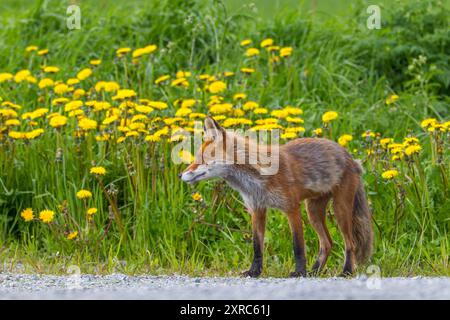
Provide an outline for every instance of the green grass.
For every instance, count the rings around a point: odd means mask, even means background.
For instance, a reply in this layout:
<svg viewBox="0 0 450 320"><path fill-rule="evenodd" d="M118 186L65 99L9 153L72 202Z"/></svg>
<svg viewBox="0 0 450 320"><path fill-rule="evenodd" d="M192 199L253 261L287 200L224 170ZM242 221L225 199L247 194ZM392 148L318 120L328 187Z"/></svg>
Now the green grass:
<svg viewBox="0 0 450 320"><path fill-rule="evenodd" d="M257 13L237 0L224 5L217 1L181 1L81 1L82 29L70 31L65 26L65 6L58 1L1 1L0 9L0 72L15 72L28 68L40 79L39 64L57 65L61 70L54 79L67 80L89 65L89 59L100 58L104 60L92 75L77 86L87 90L101 80L116 80L122 87L135 89L139 97L168 102L169 108L150 115L172 116L177 108L172 103L179 98L194 98L203 101L195 107L195 112L207 112L207 94L194 88L201 82L193 80L188 89L154 86L153 81L161 75L189 69L195 74L234 71L238 74L229 78L225 101L231 101L232 93L245 92L248 98L270 109L288 105L301 106L306 136L313 136L313 129L322 127L321 116L325 111L336 110L340 116L324 134L336 140L342 134L354 135L348 147L356 159L362 159L366 171L364 179L374 219L375 249L371 263L380 267L384 275L449 275L449 132L431 135L420 126L421 120L432 117L441 122L449 121L450 50L447 2L421 1L383 2L382 30L366 30L366 2L356 2L349 8L344 2L314 1L295 2L256 1ZM65 273L70 265L80 265L82 272L99 273L119 272L164 274L173 272L196 275L235 275L249 266L252 256L250 220L238 195L220 181L205 182L193 187L183 184L176 176L184 167L170 162L171 142L149 143L139 139L128 139L122 144L95 141L95 131L82 140L74 138L75 119L60 131L52 129L44 117L35 121L47 131L40 137L28 142L0 138L0 255L5 271ZM270 211L267 228L264 276L286 276L293 268L291 237L286 219L279 211ZM19 114L41 107L62 111L50 104L53 95L32 85L0 82L0 97L23 106ZM278 45L294 47L293 55L272 69L263 54L260 59L245 59L239 41L250 37L256 46L266 37L272 37ZM395 162L379 146L379 137L362 138L367 130L400 142L407 136L417 136L423 149L419 154ZM48 207L58 213L54 224L68 231L79 230L78 240L69 241L40 221L24 222L19 213L29 206L37 212ZM113 219L106 235L104 230L110 222L109 203L99 183L89 172L92 162L107 168L107 175L102 178L104 184L117 190L112 201L117 205L124 224L124 232ZM339 274L343 263L343 243L330 208L328 225L335 244L323 276ZM115 49L125 46L137 48L156 43L159 50L138 65L115 58ZM93 195L86 205L99 208L87 230L84 202L76 198L76 191L90 189ZM317 237L308 223L305 232L309 267L317 252ZM31 44L51 50L46 58L24 56L24 49ZM401 174L393 181L382 180L381 172L395 167ZM257 71L251 76L238 75L240 66L253 66ZM393 105L386 105L385 99L394 93L401 97ZM205 201L197 202L190 197L193 191L200 191ZM29 121L22 121L18 130L30 130ZM90 117L101 122L105 115L91 113ZM426 62L418 62L419 54L427 57ZM64 202L66 215L58 208ZM89 99L104 99L93 94Z"/></svg>

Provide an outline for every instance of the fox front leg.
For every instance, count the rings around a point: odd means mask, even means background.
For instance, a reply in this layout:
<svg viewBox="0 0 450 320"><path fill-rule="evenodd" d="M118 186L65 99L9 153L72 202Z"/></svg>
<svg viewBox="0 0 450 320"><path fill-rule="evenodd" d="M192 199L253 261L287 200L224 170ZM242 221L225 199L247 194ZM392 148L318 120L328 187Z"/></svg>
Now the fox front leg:
<svg viewBox="0 0 450 320"><path fill-rule="evenodd" d="M243 276L248 277L257 277L261 274L262 270L263 258L264 242L264 238L266 219L266 209L260 209L256 210L251 210L250 212L252 220L252 229L253 239L254 255L252 264L249 270L243 273Z"/></svg>
<svg viewBox="0 0 450 320"><path fill-rule="evenodd" d="M291 277L306 277L306 265L305 248L302 222L300 210L293 210L288 212L287 213L288 219L292 234L293 240L293 245L296 267L295 271L290 274Z"/></svg>

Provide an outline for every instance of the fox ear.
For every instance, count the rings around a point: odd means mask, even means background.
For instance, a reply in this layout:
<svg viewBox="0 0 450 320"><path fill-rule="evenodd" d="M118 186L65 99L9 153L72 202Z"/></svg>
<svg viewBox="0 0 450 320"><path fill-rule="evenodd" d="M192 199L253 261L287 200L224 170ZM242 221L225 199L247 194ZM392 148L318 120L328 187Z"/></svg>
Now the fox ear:
<svg viewBox="0 0 450 320"><path fill-rule="evenodd" d="M220 134L223 135L225 132L225 130L220 126L218 122L211 117L209 116L207 116L204 121L204 131L207 137L212 138L214 138Z"/></svg>

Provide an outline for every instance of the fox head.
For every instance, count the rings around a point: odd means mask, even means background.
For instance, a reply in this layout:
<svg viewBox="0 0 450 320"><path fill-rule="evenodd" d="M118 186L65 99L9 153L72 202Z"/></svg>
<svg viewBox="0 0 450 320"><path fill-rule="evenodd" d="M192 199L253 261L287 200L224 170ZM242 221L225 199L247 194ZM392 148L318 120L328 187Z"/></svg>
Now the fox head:
<svg viewBox="0 0 450 320"><path fill-rule="evenodd" d="M213 178L227 178L227 176L234 175L241 170L259 175L271 175L277 172L279 164L279 158L278 145L273 145L259 144L249 137L240 135L232 132L228 132L223 128L211 117L207 117L204 122L205 141L196 153L193 163L188 166L179 176L183 181L192 184L202 180Z"/></svg>
<svg viewBox="0 0 450 320"><path fill-rule="evenodd" d="M230 161L227 161L228 157L226 151L226 143L227 133L214 119L208 116L204 122L205 141L204 142L196 153L193 163L188 166L179 176L183 181L191 184L199 181L217 177L223 177L229 168Z"/></svg>

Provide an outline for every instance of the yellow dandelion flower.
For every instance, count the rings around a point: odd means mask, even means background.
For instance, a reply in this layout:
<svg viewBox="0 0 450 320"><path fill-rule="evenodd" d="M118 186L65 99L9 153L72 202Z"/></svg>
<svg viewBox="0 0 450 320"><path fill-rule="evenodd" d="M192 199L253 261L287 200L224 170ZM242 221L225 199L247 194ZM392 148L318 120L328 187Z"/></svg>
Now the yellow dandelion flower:
<svg viewBox="0 0 450 320"><path fill-rule="evenodd" d="M213 105L209 108L209 111L213 114L220 114L227 113L231 111L232 111L233 107L231 103L225 103L221 104L217 104Z"/></svg>
<svg viewBox="0 0 450 320"><path fill-rule="evenodd" d="M286 106L283 110L285 110L290 115L299 115L303 114L303 110L301 108L297 107L290 106Z"/></svg>
<svg viewBox="0 0 450 320"><path fill-rule="evenodd" d="M108 125L118 120L118 116L114 115L109 117L108 117L103 120L102 124L104 125Z"/></svg>
<svg viewBox="0 0 450 320"><path fill-rule="evenodd" d="M94 66L97 66L101 64L102 62L102 60L100 59L92 59L94 60L90 60L89 63Z"/></svg>
<svg viewBox="0 0 450 320"><path fill-rule="evenodd" d="M137 105L135 108L135 110L141 113L145 113L147 114L151 113L154 109L152 107L148 106L141 105Z"/></svg>
<svg viewBox="0 0 450 320"><path fill-rule="evenodd" d="M31 72L28 70L20 70L20 71L16 73L14 77L14 81L17 83L19 83L26 80L30 75L31 77Z"/></svg>
<svg viewBox="0 0 450 320"><path fill-rule="evenodd" d="M190 108L181 108L176 111L175 116L179 117L183 117L188 115L193 112L192 111Z"/></svg>
<svg viewBox="0 0 450 320"><path fill-rule="evenodd" d="M254 131L259 131L261 130L268 131L276 129L282 129L284 128L280 125L276 124L264 124L262 125L258 125L254 126L249 130Z"/></svg>
<svg viewBox="0 0 450 320"><path fill-rule="evenodd" d="M5 126L9 127L16 126L20 126L20 124L21 124L19 120L15 119L10 119L6 121L5 122Z"/></svg>
<svg viewBox="0 0 450 320"><path fill-rule="evenodd" d="M27 46L25 50L27 52L37 51L38 50L38 46L32 45L28 46Z"/></svg>
<svg viewBox="0 0 450 320"><path fill-rule="evenodd" d="M39 214L39 218L42 222L47 223L51 223L53 221L55 213L51 210L49 210L45 209L47 210L42 210Z"/></svg>
<svg viewBox="0 0 450 320"><path fill-rule="evenodd" d="M288 116L287 118L286 116L286 121L292 123L304 123L304 120L300 118L296 117L292 117Z"/></svg>
<svg viewBox="0 0 450 320"><path fill-rule="evenodd" d="M420 145L410 145L412 146L408 146L404 151L404 153L408 156L410 156L414 154L419 153L421 149L422 149Z"/></svg>
<svg viewBox="0 0 450 320"><path fill-rule="evenodd" d="M165 81L170 79L170 75L164 75L159 77L153 82L157 85Z"/></svg>
<svg viewBox="0 0 450 320"><path fill-rule="evenodd" d="M86 131L91 130L95 130L97 127L97 121L88 118L84 118L79 121L78 125L82 130Z"/></svg>
<svg viewBox="0 0 450 320"><path fill-rule="evenodd" d="M397 170L393 169L385 171L382 174L382 178L386 180L390 180L396 177L397 175L398 177L399 172Z"/></svg>
<svg viewBox="0 0 450 320"><path fill-rule="evenodd" d="M7 81L8 81L14 78L14 76L10 73L0 73L0 83Z"/></svg>
<svg viewBox="0 0 450 320"><path fill-rule="evenodd" d="M423 128L427 128L434 125L438 123L437 119L433 118L427 118L429 119L424 119L421 123L421 127Z"/></svg>
<svg viewBox="0 0 450 320"><path fill-rule="evenodd" d="M284 47L280 49L280 56L283 57L287 57L291 55L293 51L293 48L291 47Z"/></svg>
<svg viewBox="0 0 450 320"><path fill-rule="evenodd" d="M44 129L40 128L38 129L33 130L29 132L26 132L25 134L25 138L29 140L35 139L36 138L43 134L45 132Z"/></svg>
<svg viewBox="0 0 450 320"><path fill-rule="evenodd" d="M368 130L364 132L361 136L363 138L367 139L374 138L376 136L375 133L370 130Z"/></svg>
<svg viewBox="0 0 450 320"><path fill-rule="evenodd" d="M275 118L264 118L266 119L262 119L256 120L256 124L260 125L269 124L278 124L279 120Z"/></svg>
<svg viewBox="0 0 450 320"><path fill-rule="evenodd" d="M121 57L130 52L131 52L131 48L127 47L122 47L124 48L120 48L116 50L116 55L119 57Z"/></svg>
<svg viewBox="0 0 450 320"><path fill-rule="evenodd" d="M155 52L157 48L157 46L153 44L147 46L146 47L137 49L133 51L132 56L134 58L138 58L144 55L145 55Z"/></svg>
<svg viewBox="0 0 450 320"><path fill-rule="evenodd" d="M224 77L229 77L234 76L235 73L233 72L228 71L224 71L223 74Z"/></svg>
<svg viewBox="0 0 450 320"><path fill-rule="evenodd" d="M105 134L97 135L96 135L95 139L100 142L102 141L106 141L110 140L111 136L110 134L104 133Z"/></svg>
<svg viewBox="0 0 450 320"><path fill-rule="evenodd" d="M0 109L0 117L7 118L14 118L18 116L17 112L13 110L8 108L9 109Z"/></svg>
<svg viewBox="0 0 450 320"><path fill-rule="evenodd" d="M154 142L159 142L161 139L161 137L154 134L150 135L147 135L145 139L145 141Z"/></svg>
<svg viewBox="0 0 450 320"><path fill-rule="evenodd" d="M100 166L95 166L97 167L93 167L90 169L90 173L96 175L104 175L106 174L106 170L105 168Z"/></svg>
<svg viewBox="0 0 450 320"><path fill-rule="evenodd" d="M260 44L261 47L263 48L267 47L272 46L274 42L273 39L269 38L262 40Z"/></svg>
<svg viewBox="0 0 450 320"><path fill-rule="evenodd" d="M76 77L81 81L86 79L87 78L92 75L92 69L88 68L86 68L84 69L79 72L78 73Z"/></svg>
<svg viewBox="0 0 450 320"><path fill-rule="evenodd" d="M92 193L88 190L82 189L83 190L79 190L76 195L78 199L85 199L90 198L92 197Z"/></svg>
<svg viewBox="0 0 450 320"><path fill-rule="evenodd" d="M90 208L86 211L87 216L88 215L89 216L91 216L97 213L98 211L98 209L94 207Z"/></svg>
<svg viewBox="0 0 450 320"><path fill-rule="evenodd" d="M394 94L395 95L391 95L385 100L387 101L385 101L387 105L389 105L395 103L399 98L399 96Z"/></svg>
<svg viewBox="0 0 450 320"><path fill-rule="evenodd" d="M380 144L382 148L388 148L386 147L394 141L392 138L382 138L384 139L380 139Z"/></svg>
<svg viewBox="0 0 450 320"><path fill-rule="evenodd" d="M352 141L353 139L352 135L346 134L343 135L338 138L338 143L342 146L344 147L347 146L348 142Z"/></svg>
<svg viewBox="0 0 450 320"><path fill-rule="evenodd" d="M189 164L193 162L195 158L194 157L189 151L185 150L182 150L179 152L179 156L182 161Z"/></svg>
<svg viewBox="0 0 450 320"><path fill-rule="evenodd" d="M77 238L78 234L78 231L74 231L72 232L67 235L67 239L69 240L73 240L73 239Z"/></svg>
<svg viewBox="0 0 450 320"><path fill-rule="evenodd" d="M199 202L203 200L202 195L198 192L196 192L191 195L191 196L193 200Z"/></svg>
<svg viewBox="0 0 450 320"><path fill-rule="evenodd" d="M267 48L266 46L266 51L271 52L280 50L280 47L278 46L268 46Z"/></svg>
<svg viewBox="0 0 450 320"><path fill-rule="evenodd" d="M224 120L222 126L226 128L238 125L252 125L253 122L251 120L244 118L228 118Z"/></svg>
<svg viewBox="0 0 450 320"><path fill-rule="evenodd" d="M53 86L54 82L52 79L48 78L44 78L39 81L38 86L41 89L43 89L50 86Z"/></svg>
<svg viewBox="0 0 450 320"><path fill-rule="evenodd" d="M43 116L50 111L46 108L39 108L30 113L28 113L30 119L35 119L39 118Z"/></svg>
<svg viewBox="0 0 450 320"><path fill-rule="evenodd" d="M61 97L63 98L57 98L52 101L52 105L59 105L64 104L70 101L69 100L68 98Z"/></svg>
<svg viewBox="0 0 450 320"><path fill-rule="evenodd" d="M214 94L219 93L225 91L227 87L226 83L225 83L221 81L216 81L209 84L208 88L209 92L213 93Z"/></svg>
<svg viewBox="0 0 450 320"><path fill-rule="evenodd" d="M28 82L33 84L37 83L37 79L36 78L32 76L27 76L25 80Z"/></svg>
<svg viewBox="0 0 450 320"><path fill-rule="evenodd" d="M16 140L21 139L25 139L25 133L17 131L9 131L8 134L9 137Z"/></svg>
<svg viewBox="0 0 450 320"><path fill-rule="evenodd" d="M115 96L111 99L116 100L121 100L135 97L137 95L135 91L130 89L119 89L117 92L116 96Z"/></svg>
<svg viewBox="0 0 450 320"><path fill-rule="evenodd" d="M138 132L133 130L134 131L129 131L124 135L127 137L138 137L139 135L139 133Z"/></svg>
<svg viewBox="0 0 450 320"><path fill-rule="evenodd" d="M255 72L255 69L246 67L244 67L239 70L244 73L250 74Z"/></svg>
<svg viewBox="0 0 450 320"><path fill-rule="evenodd" d="M338 118L338 113L334 111L326 111L322 116L322 120L325 124L326 123L330 122Z"/></svg>
<svg viewBox="0 0 450 320"><path fill-rule="evenodd" d="M36 53L40 56L41 56L45 55L49 53L49 50L47 49L43 49L41 50L40 50Z"/></svg>
<svg viewBox="0 0 450 320"><path fill-rule="evenodd" d="M60 71L60 69L58 67L54 66L47 66L45 67L44 67L43 71L46 73L56 73Z"/></svg>
<svg viewBox="0 0 450 320"><path fill-rule="evenodd" d="M84 111L81 109L77 109L79 110L74 110L68 113L68 116L73 118L75 117L79 117L84 115Z"/></svg>
<svg viewBox="0 0 450 320"><path fill-rule="evenodd" d="M67 124L67 122L68 118L64 116L60 115L56 115L51 118L49 123L51 127L57 128L61 127Z"/></svg>
<svg viewBox="0 0 450 320"><path fill-rule="evenodd" d="M69 101L69 102L65 104L64 109L65 112L68 112L79 109L83 106L83 101L79 100L72 100L74 101Z"/></svg>
<svg viewBox="0 0 450 320"><path fill-rule="evenodd" d="M290 114L285 110L274 110L271 112L271 116L281 119L285 118Z"/></svg>
<svg viewBox="0 0 450 320"><path fill-rule="evenodd" d="M107 92L115 92L119 90L120 89L120 85L117 82L113 81L106 82L104 81L100 81L96 83L95 88L96 91L99 92L103 90Z"/></svg>
<svg viewBox="0 0 450 320"><path fill-rule="evenodd" d="M181 108L190 108L194 106L196 104L197 100L193 99L184 99L181 104Z"/></svg>
<svg viewBox="0 0 450 320"><path fill-rule="evenodd" d="M243 106L243 110L248 111L246 110L251 110L255 109L259 107L259 104L257 102L251 101L247 101Z"/></svg>
<svg viewBox="0 0 450 320"><path fill-rule="evenodd" d="M406 146L411 145L415 144L414 145L419 143L419 139L415 137L406 137L405 139L404 137L404 142L402 143Z"/></svg>
<svg viewBox="0 0 450 320"><path fill-rule="evenodd" d="M151 101L148 103L148 107L149 106L156 109L161 110L168 108L168 107L167 103L160 101Z"/></svg>
<svg viewBox="0 0 450 320"><path fill-rule="evenodd" d="M206 114L202 113L196 113L192 112L194 113L189 114L189 118L192 119L202 119L206 118Z"/></svg>
<svg viewBox="0 0 450 320"><path fill-rule="evenodd" d="M70 91L70 87L67 85L62 83L57 85L54 88L54 92L59 95L62 95Z"/></svg>
<svg viewBox="0 0 450 320"><path fill-rule="evenodd" d="M293 139L297 137L297 134L294 132L286 132L282 134L281 133L281 138L287 140L289 139Z"/></svg>
<svg viewBox="0 0 450 320"><path fill-rule="evenodd" d="M267 114L268 112L269 111L265 108L255 108L253 111L254 114Z"/></svg>
<svg viewBox="0 0 450 320"><path fill-rule="evenodd" d="M245 53L245 56L250 57L256 56L260 54L260 53L259 49L255 48L248 48Z"/></svg>
<svg viewBox="0 0 450 320"><path fill-rule="evenodd" d="M20 215L21 215L25 222L29 222L33 220L34 218L34 214L32 208L27 208L23 210Z"/></svg>
<svg viewBox="0 0 450 320"><path fill-rule="evenodd" d="M322 136L323 132L323 129L321 128L316 128L318 129L314 129L313 132L316 136Z"/></svg>
<svg viewBox="0 0 450 320"><path fill-rule="evenodd" d="M191 76L192 75L190 71L178 71L176 74L176 78L187 78Z"/></svg>
<svg viewBox="0 0 450 320"><path fill-rule="evenodd" d="M83 89L79 88L74 91L72 96L74 99L78 99L86 95L86 91Z"/></svg>
<svg viewBox="0 0 450 320"><path fill-rule="evenodd" d="M297 133L301 132L305 132L305 128L304 127L300 127L300 126L298 127L290 127L285 129L285 132L293 132Z"/></svg>
<svg viewBox="0 0 450 320"><path fill-rule="evenodd" d="M237 101L238 100L246 99L247 97L248 96L244 93L237 93L233 95L233 100Z"/></svg>
<svg viewBox="0 0 450 320"><path fill-rule="evenodd" d="M251 44L252 42L253 41L249 39L245 39L241 41L240 44L242 46L247 46Z"/></svg>

